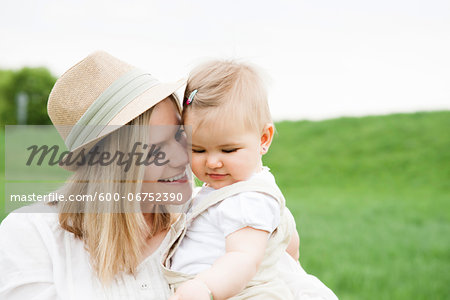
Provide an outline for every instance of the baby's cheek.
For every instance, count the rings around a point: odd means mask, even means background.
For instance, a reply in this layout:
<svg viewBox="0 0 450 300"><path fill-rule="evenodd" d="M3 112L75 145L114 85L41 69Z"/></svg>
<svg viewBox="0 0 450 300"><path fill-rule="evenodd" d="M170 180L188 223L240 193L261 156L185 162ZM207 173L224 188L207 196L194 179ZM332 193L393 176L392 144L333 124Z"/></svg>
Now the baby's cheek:
<svg viewBox="0 0 450 300"><path fill-rule="evenodd" d="M192 154L191 161L191 168L195 175L198 177L197 174L202 168L202 159L197 155L199 154Z"/></svg>
<svg viewBox="0 0 450 300"><path fill-rule="evenodd" d="M243 160L238 166L236 169L238 170L238 172L237 176L239 180L248 180L248 179L255 171L255 165L249 160Z"/></svg>

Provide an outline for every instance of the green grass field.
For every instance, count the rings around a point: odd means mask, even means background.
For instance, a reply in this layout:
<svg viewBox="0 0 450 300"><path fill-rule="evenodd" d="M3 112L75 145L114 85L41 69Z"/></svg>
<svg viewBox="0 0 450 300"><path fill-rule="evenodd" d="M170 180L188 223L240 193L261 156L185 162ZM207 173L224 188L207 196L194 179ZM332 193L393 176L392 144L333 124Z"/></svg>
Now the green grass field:
<svg viewBox="0 0 450 300"><path fill-rule="evenodd" d="M301 240L300 259L305 270L321 279L342 299L448 299L450 295L450 137L450 111L355 118L343 118L317 122L281 122L276 124L277 132L269 153L264 157L265 164L270 167L287 199L287 204L295 216ZM0 150L3 157L4 140L2 132ZM0 168L4 169L4 162L0 160ZM2 183L0 191L4 196L4 187Z"/></svg>
<svg viewBox="0 0 450 300"><path fill-rule="evenodd" d="M5 176L5 142L4 129L0 127L0 220L4 220L3 219L6 215L4 206L5 192L5 182L4 184Z"/></svg>

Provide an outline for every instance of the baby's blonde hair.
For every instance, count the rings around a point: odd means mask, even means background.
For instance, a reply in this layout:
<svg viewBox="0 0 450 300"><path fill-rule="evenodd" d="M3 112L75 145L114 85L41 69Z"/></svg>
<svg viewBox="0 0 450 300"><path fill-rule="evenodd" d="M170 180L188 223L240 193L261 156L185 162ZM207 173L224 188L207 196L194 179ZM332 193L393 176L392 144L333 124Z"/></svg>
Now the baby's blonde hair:
<svg viewBox="0 0 450 300"><path fill-rule="evenodd" d="M199 125L212 121L216 124L233 121L236 126L243 125L244 128L261 132L267 123L272 123L272 120L268 104L266 88L260 75L255 66L230 60L213 60L200 65L193 70L190 75L188 80L183 102L183 124L188 113L201 111L202 119L196 123ZM187 105L187 99L194 90L197 90L192 102Z"/></svg>

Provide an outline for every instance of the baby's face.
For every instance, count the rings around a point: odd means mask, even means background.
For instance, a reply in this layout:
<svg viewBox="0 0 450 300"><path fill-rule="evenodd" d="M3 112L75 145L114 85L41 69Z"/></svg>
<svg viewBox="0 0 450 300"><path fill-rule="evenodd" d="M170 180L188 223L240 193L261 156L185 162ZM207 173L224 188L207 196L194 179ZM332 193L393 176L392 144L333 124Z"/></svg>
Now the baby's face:
<svg viewBox="0 0 450 300"><path fill-rule="evenodd" d="M215 189L218 189L240 181L246 180L255 172L259 171L262 167L261 158L261 136L257 133L251 130L244 130L230 124L222 126L218 126L208 123L197 126L196 117L189 114L185 121L185 125L192 125L192 169L194 173L199 179Z"/></svg>

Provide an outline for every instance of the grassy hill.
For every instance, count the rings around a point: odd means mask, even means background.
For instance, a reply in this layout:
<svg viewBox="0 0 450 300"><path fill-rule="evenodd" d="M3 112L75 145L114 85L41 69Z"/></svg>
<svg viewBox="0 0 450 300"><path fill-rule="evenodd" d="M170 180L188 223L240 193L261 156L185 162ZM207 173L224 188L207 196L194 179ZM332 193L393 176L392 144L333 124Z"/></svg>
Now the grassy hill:
<svg viewBox="0 0 450 300"><path fill-rule="evenodd" d="M283 122L276 124L278 133L264 161L272 170L296 219L301 239L301 262L306 271L317 276L329 285L341 299L446 299L450 293L448 285L450 281L450 136L450 112L435 112L358 118L343 118L318 122Z"/></svg>
<svg viewBox="0 0 450 300"><path fill-rule="evenodd" d="M269 153L264 157L265 164L270 167L287 200L287 204L295 216L301 240L300 259L305 270L321 279L342 299L446 299L450 294L450 239L450 126L450 111L355 118L343 118L317 122L281 122L276 124L277 132ZM3 158L3 133L1 133L0 154ZM1 176L2 181L4 162L0 160ZM4 192L2 183L0 191L3 198Z"/></svg>

